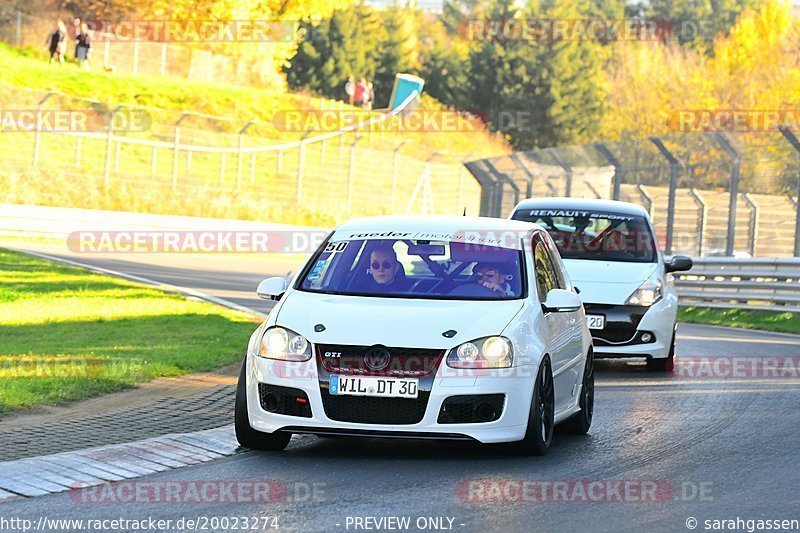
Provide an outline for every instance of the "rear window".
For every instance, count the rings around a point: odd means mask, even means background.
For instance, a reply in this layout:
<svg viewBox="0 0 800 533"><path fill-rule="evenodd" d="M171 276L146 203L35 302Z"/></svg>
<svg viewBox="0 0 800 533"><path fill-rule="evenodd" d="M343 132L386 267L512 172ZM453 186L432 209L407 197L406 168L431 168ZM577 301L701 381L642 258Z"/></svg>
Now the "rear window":
<svg viewBox="0 0 800 533"><path fill-rule="evenodd" d="M537 223L546 229L552 237L563 259L575 259L649 263L657 261L657 255L654 238L645 217L609 212L548 208L546 209L521 209L514 213L512 219Z"/></svg>
<svg viewBox="0 0 800 533"><path fill-rule="evenodd" d="M335 235L315 255L297 286L299 290L329 294L463 300L495 300L516 299L522 297L525 289L523 259L521 250L460 242L399 239L369 239L335 240Z"/></svg>

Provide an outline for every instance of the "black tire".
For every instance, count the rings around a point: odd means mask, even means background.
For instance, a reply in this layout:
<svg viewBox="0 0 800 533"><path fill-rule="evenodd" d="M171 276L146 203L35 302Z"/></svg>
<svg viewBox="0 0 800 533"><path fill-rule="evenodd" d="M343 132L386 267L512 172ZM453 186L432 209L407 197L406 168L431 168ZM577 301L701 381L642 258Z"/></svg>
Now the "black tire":
<svg viewBox="0 0 800 533"><path fill-rule="evenodd" d="M581 396L579 402L581 410L563 423L561 428L567 433L574 434L586 434L591 426L593 416L594 400L594 359L593 352L590 350L587 357L582 380Z"/></svg>
<svg viewBox="0 0 800 533"><path fill-rule="evenodd" d="M545 357L538 371L532 397L527 429L524 438L520 441L513 443L513 450L520 455L539 456L546 454L552 442L554 426L554 389L552 371L549 357Z"/></svg>
<svg viewBox="0 0 800 533"><path fill-rule="evenodd" d="M674 368L675 346L676 333L674 330L671 341L670 350L667 358L653 359L652 358L647 360L647 370L655 372L673 372Z"/></svg>
<svg viewBox="0 0 800 533"><path fill-rule="evenodd" d="M252 449L260 450L277 451L283 450L288 444L291 438L291 433L279 431L271 433L261 432L254 429L250 425L247 405L246 388L246 357L242 364L238 381L235 402L235 432L237 440L241 446Z"/></svg>

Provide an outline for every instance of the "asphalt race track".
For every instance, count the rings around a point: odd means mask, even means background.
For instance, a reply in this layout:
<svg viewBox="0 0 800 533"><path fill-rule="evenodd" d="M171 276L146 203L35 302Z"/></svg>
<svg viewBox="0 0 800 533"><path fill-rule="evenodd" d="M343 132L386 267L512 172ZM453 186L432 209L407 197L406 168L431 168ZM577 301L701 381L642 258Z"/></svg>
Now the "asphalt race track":
<svg viewBox="0 0 800 533"><path fill-rule="evenodd" d="M251 452L139 479L165 486L167 482L226 482L254 480L271 482L268 502L253 503L204 498L202 503L113 503L113 497L104 503L66 493L9 502L0 506L4 517L65 519L72 518L173 519L169 530L190 529L174 525L179 518L205 521L215 517L277 517L278 531L342 531L391 530L396 522L374 522L366 518L410 517L409 530L496 531L677 531L706 530L705 520L800 519L800 472L797 441L800 424L800 379L772 378L731 378L720 375L689 375L683 369L670 376L647 373L642 363L601 361L597 365L595 417L589 436L577 437L557 433L550 454L540 458L516 457L499 448L474 444L381 440L296 438L283 453ZM207 260L161 255L155 261L119 256L75 256L26 245L31 249L207 292L265 311L265 303L252 294L260 278L287 272L286 264L265 260L250 264L245 256L214 256ZM677 349L678 358L733 356L800 356L800 337L689 325L680 325ZM233 532L233 521L213 527Z"/></svg>

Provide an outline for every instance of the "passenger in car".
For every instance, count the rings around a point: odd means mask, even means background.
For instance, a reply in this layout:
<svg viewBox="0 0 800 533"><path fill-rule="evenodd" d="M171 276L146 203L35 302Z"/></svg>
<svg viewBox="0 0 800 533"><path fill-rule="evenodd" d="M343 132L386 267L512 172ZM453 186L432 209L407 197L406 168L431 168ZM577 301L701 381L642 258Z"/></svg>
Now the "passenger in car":
<svg viewBox="0 0 800 533"><path fill-rule="evenodd" d="M503 264L488 263L484 262L478 264L472 269L477 283L503 296L513 296L514 292L504 273Z"/></svg>

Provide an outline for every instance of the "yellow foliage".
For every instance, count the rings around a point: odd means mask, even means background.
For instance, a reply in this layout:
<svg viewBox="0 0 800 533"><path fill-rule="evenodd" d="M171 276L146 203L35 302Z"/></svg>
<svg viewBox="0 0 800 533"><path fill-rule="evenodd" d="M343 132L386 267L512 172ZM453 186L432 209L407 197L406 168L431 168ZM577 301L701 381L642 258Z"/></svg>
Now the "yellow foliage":
<svg viewBox="0 0 800 533"><path fill-rule="evenodd" d="M707 57L696 51L683 49L676 45L648 42L616 43L609 71L609 102L605 129L610 138L638 137L670 132L670 117L683 110L709 110L722 109L765 110L796 109L800 101L800 21L793 15L791 2L787 0L765 0L756 11L744 11L728 36L718 36L715 40L711 57Z"/></svg>

